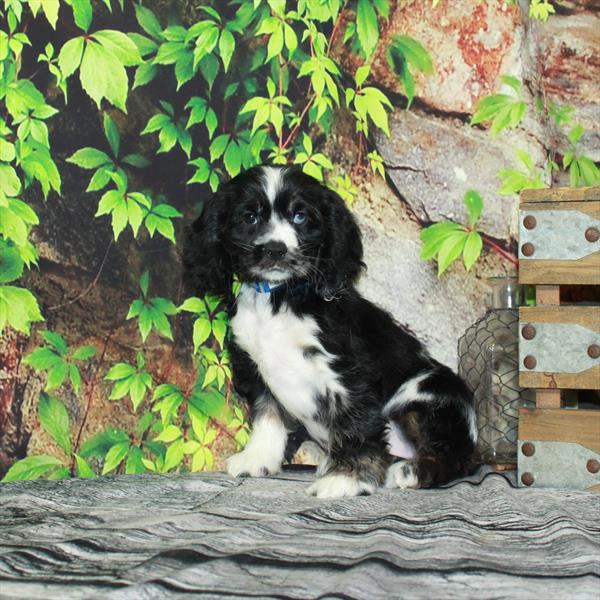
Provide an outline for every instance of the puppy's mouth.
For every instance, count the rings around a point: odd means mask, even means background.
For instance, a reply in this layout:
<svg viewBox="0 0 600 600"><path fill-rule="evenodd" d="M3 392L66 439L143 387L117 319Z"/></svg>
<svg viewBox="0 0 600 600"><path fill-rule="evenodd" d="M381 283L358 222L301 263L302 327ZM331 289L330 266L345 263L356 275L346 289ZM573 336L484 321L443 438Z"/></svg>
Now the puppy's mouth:
<svg viewBox="0 0 600 600"><path fill-rule="evenodd" d="M264 265L252 267L250 270L253 275L262 280L274 282L279 282L287 280L293 276L293 269L281 263L276 263L269 265Z"/></svg>

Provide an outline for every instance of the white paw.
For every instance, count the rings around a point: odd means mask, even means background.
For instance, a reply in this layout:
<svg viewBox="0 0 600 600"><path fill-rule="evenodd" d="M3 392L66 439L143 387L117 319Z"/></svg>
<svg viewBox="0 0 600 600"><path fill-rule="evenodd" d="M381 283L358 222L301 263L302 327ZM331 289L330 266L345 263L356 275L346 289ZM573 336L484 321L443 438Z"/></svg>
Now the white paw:
<svg viewBox="0 0 600 600"><path fill-rule="evenodd" d="M351 476L343 474L329 474L318 479L307 489L307 494L315 496L319 498L331 498L352 497L361 494L372 494L375 490L375 486L371 484L361 481Z"/></svg>
<svg viewBox="0 0 600 600"><path fill-rule="evenodd" d="M258 477L275 474L280 471L281 465L281 461L278 456L271 456L265 455L264 449L247 447L245 450L233 455L227 459L227 472L232 476L237 477L241 475L248 475L254 477Z"/></svg>
<svg viewBox="0 0 600 600"><path fill-rule="evenodd" d="M387 471L385 486L387 488L416 489L419 487L419 482L413 464L409 461L400 461L390 465Z"/></svg>

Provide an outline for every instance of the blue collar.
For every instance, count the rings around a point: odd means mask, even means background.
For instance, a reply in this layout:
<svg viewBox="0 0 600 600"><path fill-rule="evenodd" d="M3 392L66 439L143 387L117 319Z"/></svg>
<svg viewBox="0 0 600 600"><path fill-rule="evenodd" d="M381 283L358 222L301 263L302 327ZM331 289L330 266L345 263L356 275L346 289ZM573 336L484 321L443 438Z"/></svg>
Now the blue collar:
<svg viewBox="0 0 600 600"><path fill-rule="evenodd" d="M280 288L284 287L287 283L281 283L276 285L272 287L268 282L264 281L265 282L254 282L255 290L259 293L264 293L268 294Z"/></svg>
<svg viewBox="0 0 600 600"><path fill-rule="evenodd" d="M312 289L313 283L307 280L296 281L295 285L288 282L284 282L273 285L265 281L251 283L257 293L270 294L287 290L291 296L295 296L303 294Z"/></svg>

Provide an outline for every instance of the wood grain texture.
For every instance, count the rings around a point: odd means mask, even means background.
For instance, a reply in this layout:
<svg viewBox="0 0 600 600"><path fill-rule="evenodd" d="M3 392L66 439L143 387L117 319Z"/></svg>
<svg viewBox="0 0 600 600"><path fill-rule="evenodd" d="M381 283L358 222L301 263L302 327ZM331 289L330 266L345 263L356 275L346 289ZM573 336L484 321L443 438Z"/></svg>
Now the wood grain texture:
<svg viewBox="0 0 600 600"><path fill-rule="evenodd" d="M600 411L595 410L551 409L536 409L532 410L522 408L519 413L519 425L518 438L522 441L550 441L573 442L578 443L596 452L600 452Z"/></svg>
<svg viewBox="0 0 600 600"><path fill-rule="evenodd" d="M596 600L600 579L600 505L594 495L584 492L515 489L506 476L493 473L440 490L389 490L366 497L327 501L308 497L305 492L313 473L285 473L273 478L235 480L218 473L178 476L147 475L53 482L25 482L0 485L0 592L3 598L79 599L215 597L304 598L327 597L362 598L574 598Z"/></svg>
<svg viewBox="0 0 600 600"><path fill-rule="evenodd" d="M537 389L535 397L536 403L536 408L560 408L562 403L561 394L560 389Z"/></svg>
<svg viewBox="0 0 600 600"><path fill-rule="evenodd" d="M537 285L535 290L536 292L536 305L560 305L560 285Z"/></svg>
<svg viewBox="0 0 600 600"><path fill-rule="evenodd" d="M543 284L600 285L600 251L577 260L520 260L518 279L521 284Z"/></svg>
<svg viewBox="0 0 600 600"><path fill-rule="evenodd" d="M522 203L527 202L546 202L550 201L557 202L577 202L591 200L600 200L600 186L593 187L571 188L557 188L533 189L523 190L520 197Z"/></svg>

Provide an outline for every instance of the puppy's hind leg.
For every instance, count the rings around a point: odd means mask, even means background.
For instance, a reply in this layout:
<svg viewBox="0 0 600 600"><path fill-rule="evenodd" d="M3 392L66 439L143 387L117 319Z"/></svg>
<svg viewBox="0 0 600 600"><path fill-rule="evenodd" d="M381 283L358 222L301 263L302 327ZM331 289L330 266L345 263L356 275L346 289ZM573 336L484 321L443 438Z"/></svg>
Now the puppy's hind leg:
<svg viewBox="0 0 600 600"><path fill-rule="evenodd" d="M383 415L398 426L415 447L414 457L409 460L399 461L391 465L386 475L386 487L411 488L434 487L468 474L473 465L473 456L477 433L471 393L462 380L449 369L441 365L437 365L432 369L421 373L404 383L384 407Z"/></svg>
<svg viewBox="0 0 600 600"><path fill-rule="evenodd" d="M390 460L380 435L379 439L363 442L359 448L348 445L338 448L333 448L329 456L319 467L317 473L319 477L307 490L307 494L322 498L337 498L372 494L383 485Z"/></svg>

